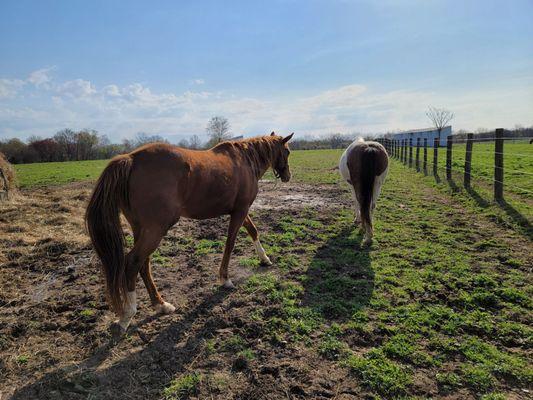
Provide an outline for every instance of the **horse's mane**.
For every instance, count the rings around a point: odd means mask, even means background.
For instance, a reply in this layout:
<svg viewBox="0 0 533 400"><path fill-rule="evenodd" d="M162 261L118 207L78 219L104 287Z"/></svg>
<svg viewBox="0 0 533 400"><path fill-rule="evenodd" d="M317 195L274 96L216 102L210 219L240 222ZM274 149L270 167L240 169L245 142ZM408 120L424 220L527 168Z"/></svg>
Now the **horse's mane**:
<svg viewBox="0 0 533 400"><path fill-rule="evenodd" d="M257 177L261 175L267 167L272 165L277 147L277 143L275 143L281 139L279 136L262 136L236 141L227 141L219 144L212 148L212 152L222 152L235 151L241 154L249 163Z"/></svg>

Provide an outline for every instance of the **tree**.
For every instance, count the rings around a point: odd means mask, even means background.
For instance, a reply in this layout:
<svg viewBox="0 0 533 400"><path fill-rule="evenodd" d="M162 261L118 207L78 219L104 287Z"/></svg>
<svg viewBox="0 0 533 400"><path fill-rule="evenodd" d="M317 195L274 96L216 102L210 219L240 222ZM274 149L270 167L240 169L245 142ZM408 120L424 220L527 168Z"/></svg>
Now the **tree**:
<svg viewBox="0 0 533 400"><path fill-rule="evenodd" d="M344 140L343 136L339 133L334 133L329 136L329 142L332 149L334 149L341 148Z"/></svg>
<svg viewBox="0 0 533 400"><path fill-rule="evenodd" d="M77 146L76 133L72 130L67 128L60 131L55 134L53 138L60 145L61 149L61 161L75 160L77 153Z"/></svg>
<svg viewBox="0 0 533 400"><path fill-rule="evenodd" d="M77 132L75 136L76 140L76 160L87 160L93 157L94 150L98 143L99 139L97 132L93 130L89 131L87 130Z"/></svg>
<svg viewBox="0 0 533 400"><path fill-rule="evenodd" d="M228 120L224 117L218 116L214 116L209 122L206 130L210 138L208 142L209 147L213 146L221 142L230 138L229 131L230 126Z"/></svg>
<svg viewBox="0 0 533 400"><path fill-rule="evenodd" d="M145 133L141 132L139 134L138 132L133 142L135 147L139 147L145 144L153 143L157 142L168 143L164 138L158 135L154 135L150 136Z"/></svg>
<svg viewBox="0 0 533 400"><path fill-rule="evenodd" d="M59 161L61 158L61 147L54 139L48 138L46 139L31 140L29 145L39 156L38 161L42 162L46 162Z"/></svg>
<svg viewBox="0 0 533 400"><path fill-rule="evenodd" d="M193 135L189 140L189 148L194 149L199 149L201 146L201 141L198 135Z"/></svg>
<svg viewBox="0 0 533 400"><path fill-rule="evenodd" d="M439 141L441 140L441 132L443 128L447 126L450 121L454 118L454 114L450 111L445 109L439 109L435 107L430 106L427 112L426 111L426 116L430 119L433 124L433 126L437 129Z"/></svg>

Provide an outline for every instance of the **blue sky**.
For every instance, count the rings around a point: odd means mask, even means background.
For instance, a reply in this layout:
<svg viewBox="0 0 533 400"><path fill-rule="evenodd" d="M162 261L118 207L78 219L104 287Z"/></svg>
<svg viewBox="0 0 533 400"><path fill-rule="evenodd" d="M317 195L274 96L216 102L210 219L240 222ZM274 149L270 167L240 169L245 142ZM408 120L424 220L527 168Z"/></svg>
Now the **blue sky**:
<svg viewBox="0 0 533 400"><path fill-rule="evenodd" d="M76 129L93 128L117 141L140 132L165 135L174 139L195 134L204 135L208 119L216 114L228 117L234 134L257 135L275 130L284 133L293 131L302 136L357 132L368 133L428 126L425 111L430 104L455 111L454 128L473 130L478 128L512 127L516 124L533 125L533 1L441 1L437 0L327 1L102 1L4 1L0 2L0 137L48 136L65 127Z"/></svg>

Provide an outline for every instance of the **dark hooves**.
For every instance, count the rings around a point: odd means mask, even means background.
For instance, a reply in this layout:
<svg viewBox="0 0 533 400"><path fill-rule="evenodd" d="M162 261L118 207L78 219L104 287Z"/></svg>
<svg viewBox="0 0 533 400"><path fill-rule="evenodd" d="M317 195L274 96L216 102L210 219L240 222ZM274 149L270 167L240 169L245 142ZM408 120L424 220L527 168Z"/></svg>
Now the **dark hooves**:
<svg viewBox="0 0 533 400"><path fill-rule="evenodd" d="M125 335L126 331L118 322L114 322L110 325L109 330L109 331L113 339L119 339Z"/></svg>

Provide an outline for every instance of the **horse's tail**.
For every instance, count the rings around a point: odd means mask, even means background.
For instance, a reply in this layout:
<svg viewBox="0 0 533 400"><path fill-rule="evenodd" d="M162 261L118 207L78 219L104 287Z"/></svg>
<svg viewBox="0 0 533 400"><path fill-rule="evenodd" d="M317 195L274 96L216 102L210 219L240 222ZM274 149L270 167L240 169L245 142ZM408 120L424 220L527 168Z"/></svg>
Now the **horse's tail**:
<svg viewBox="0 0 533 400"><path fill-rule="evenodd" d="M132 161L130 155L122 155L114 158L103 171L96 184L88 205L85 216L86 226L96 252L101 262L106 282L108 300L112 309L118 314L122 313L127 289L125 275L124 237L120 221L120 209L128 208L128 184Z"/></svg>
<svg viewBox="0 0 533 400"><path fill-rule="evenodd" d="M360 206L361 214L361 221L363 225L372 228L372 220L370 215L374 190L374 184L376 176L377 159L378 155L378 149L370 146L367 146L363 151L361 155L361 164L359 181L360 183L360 194L361 202Z"/></svg>

